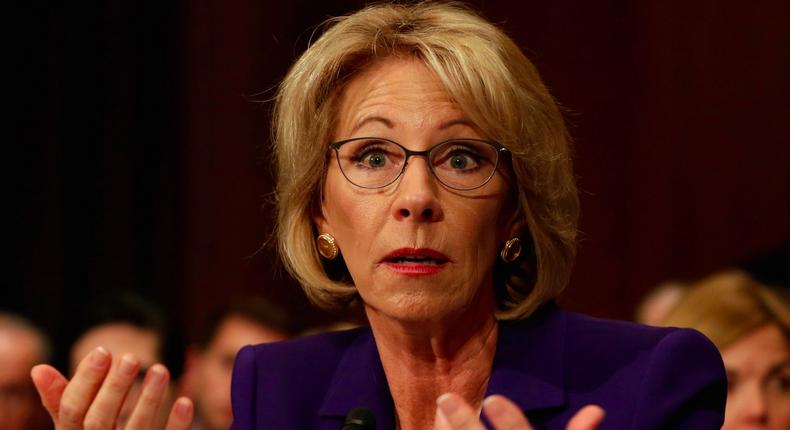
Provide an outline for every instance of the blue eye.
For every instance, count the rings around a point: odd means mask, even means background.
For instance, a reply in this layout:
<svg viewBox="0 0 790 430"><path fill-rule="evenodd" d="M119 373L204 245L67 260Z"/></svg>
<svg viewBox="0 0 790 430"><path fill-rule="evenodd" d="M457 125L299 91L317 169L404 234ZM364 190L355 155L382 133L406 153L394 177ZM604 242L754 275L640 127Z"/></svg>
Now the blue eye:
<svg viewBox="0 0 790 430"><path fill-rule="evenodd" d="M459 172L468 172L477 169L481 163L481 158L475 150L465 145L453 145L443 149L440 153L435 155L434 163L445 166L451 170Z"/></svg>

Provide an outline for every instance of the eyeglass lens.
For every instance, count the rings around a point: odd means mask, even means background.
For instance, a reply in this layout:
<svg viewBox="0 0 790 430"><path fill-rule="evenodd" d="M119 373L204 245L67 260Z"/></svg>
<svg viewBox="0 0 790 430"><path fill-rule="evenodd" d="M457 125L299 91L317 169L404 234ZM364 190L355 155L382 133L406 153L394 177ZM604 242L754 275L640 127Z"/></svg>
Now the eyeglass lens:
<svg viewBox="0 0 790 430"><path fill-rule="evenodd" d="M498 149L486 141L468 140L443 141L429 150L430 168L439 181L451 188L465 190L477 188L485 184L495 172L498 158ZM338 159L341 170L348 180L358 186L366 188L379 188L394 182L403 171L409 154L403 147L391 141L373 138L360 138L347 141L337 148Z"/></svg>

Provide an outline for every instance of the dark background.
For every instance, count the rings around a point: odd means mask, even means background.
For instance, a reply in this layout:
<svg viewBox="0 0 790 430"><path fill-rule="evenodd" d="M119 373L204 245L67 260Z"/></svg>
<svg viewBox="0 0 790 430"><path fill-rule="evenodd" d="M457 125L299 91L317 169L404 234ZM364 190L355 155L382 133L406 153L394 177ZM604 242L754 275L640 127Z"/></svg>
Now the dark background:
<svg viewBox="0 0 790 430"><path fill-rule="evenodd" d="M100 294L128 287L159 301L193 332L207 311L240 295L262 293L291 310L306 326L333 318L310 307L266 243L272 228L272 175L268 154L269 97L290 64L306 46L314 28L327 17L350 12L362 1L128 1L41 2L9 15L11 34L4 62L11 73L5 100L13 131L3 143L6 256L0 307L23 313L44 326L63 348L70 340L85 303ZM561 299L565 307L603 317L630 319L636 302L655 284L668 279L691 279L752 260L786 243L790 230L790 3L783 1L488 1L473 2L489 19L502 25L536 64L554 95L568 110L567 118L576 141L576 169L582 194L582 240L573 280Z"/></svg>

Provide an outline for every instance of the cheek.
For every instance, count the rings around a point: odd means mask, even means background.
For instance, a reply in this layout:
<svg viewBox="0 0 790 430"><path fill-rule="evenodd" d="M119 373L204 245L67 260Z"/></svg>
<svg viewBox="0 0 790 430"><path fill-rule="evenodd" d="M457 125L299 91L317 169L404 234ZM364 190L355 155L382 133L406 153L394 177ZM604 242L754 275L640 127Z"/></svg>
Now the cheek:
<svg viewBox="0 0 790 430"><path fill-rule="evenodd" d="M755 405L755 396L762 396L762 409L767 415L770 422L782 422L787 423L787 416L783 419L780 414L776 414L777 411L767 403L763 393L759 393L758 382L751 380L741 381L733 388L728 391L727 395L725 413L725 424L721 430L737 430L747 421L752 421L755 417L755 408L760 407ZM788 428L784 426L776 427L784 429ZM773 428L772 425L767 428Z"/></svg>
<svg viewBox="0 0 790 430"><path fill-rule="evenodd" d="M324 215L326 220L326 230L335 237L338 246L346 261L352 274L356 271L354 265L364 265L372 247L377 243L377 238L382 230L387 219L388 207L384 199L368 191L358 192L351 190L343 183L338 185L336 177L332 182L328 180L325 195Z"/></svg>
<svg viewBox="0 0 790 430"><path fill-rule="evenodd" d="M478 205L460 205L455 209L457 224L446 233L453 236L457 246L468 249L475 252L475 259L479 261L491 260L491 256L496 254L499 242L503 240L504 233L502 220L500 218L500 206L497 202L485 201Z"/></svg>

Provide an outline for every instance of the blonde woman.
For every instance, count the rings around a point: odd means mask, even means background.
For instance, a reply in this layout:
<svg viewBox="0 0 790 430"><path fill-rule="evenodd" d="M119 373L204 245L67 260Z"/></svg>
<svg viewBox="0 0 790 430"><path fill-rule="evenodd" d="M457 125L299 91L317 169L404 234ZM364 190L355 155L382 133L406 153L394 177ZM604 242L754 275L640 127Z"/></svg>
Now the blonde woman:
<svg viewBox="0 0 790 430"><path fill-rule="evenodd" d="M352 408L365 407L376 417L378 429L481 428L480 408L496 428L527 428L527 421L539 428L597 428L603 407L607 415L600 428L719 428L724 397L724 374L714 347L696 332L658 330L595 320L563 312L551 302L566 284L574 254L578 203L571 167L569 139L559 110L531 64L511 40L498 29L463 7L439 3L376 5L334 21L295 64L280 87L275 112L275 153L278 167L279 243L285 262L313 301L325 307L362 306L371 327L267 346L246 348L237 358L233 386L235 428L340 428Z"/></svg>
<svg viewBox="0 0 790 430"><path fill-rule="evenodd" d="M721 352L728 377L729 385L724 430L749 429L781 430L790 428L790 309L786 303L768 289L752 280L743 272L733 271L717 274L701 281L691 289L667 317L662 324L670 326L695 328L707 336Z"/></svg>

